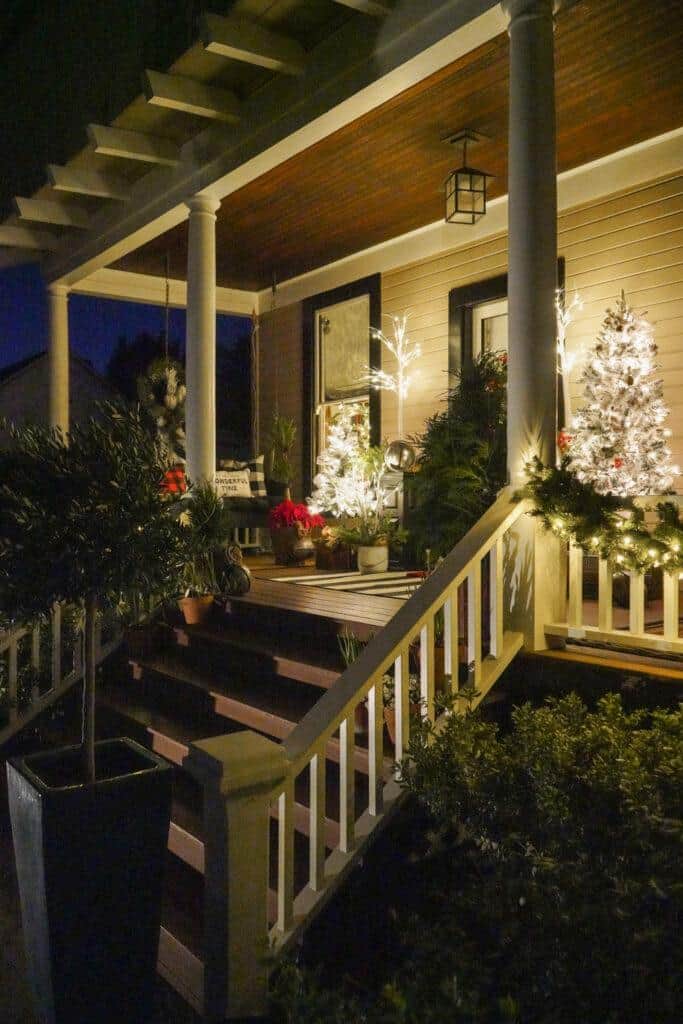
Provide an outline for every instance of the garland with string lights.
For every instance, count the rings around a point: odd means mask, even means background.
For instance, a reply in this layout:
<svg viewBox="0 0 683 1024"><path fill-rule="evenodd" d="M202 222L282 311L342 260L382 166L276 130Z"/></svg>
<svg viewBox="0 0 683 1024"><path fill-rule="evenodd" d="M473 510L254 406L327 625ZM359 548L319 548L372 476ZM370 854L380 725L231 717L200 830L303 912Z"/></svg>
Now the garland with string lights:
<svg viewBox="0 0 683 1024"><path fill-rule="evenodd" d="M590 483L580 480L571 468L570 458L565 456L558 467L546 467L537 457L527 465L528 483L516 496L530 499L534 506L531 514L540 518L546 528L561 538L579 545L585 552L607 559L616 571L645 572L660 568L667 572L683 572L683 524L676 504L668 501L658 502L654 508L657 523L649 530L645 521L645 509L634 505L630 500L611 494L599 494Z"/></svg>

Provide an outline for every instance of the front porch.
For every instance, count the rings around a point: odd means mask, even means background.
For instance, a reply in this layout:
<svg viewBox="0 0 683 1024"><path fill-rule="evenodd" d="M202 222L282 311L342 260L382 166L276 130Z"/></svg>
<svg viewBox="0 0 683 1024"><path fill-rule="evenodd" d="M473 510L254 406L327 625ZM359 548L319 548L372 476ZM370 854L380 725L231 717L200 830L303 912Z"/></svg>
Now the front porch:
<svg viewBox="0 0 683 1024"><path fill-rule="evenodd" d="M171 616L161 648L127 656L99 690L104 733L130 734L175 765L177 780L168 844L170 885L159 947L159 972L205 1020L242 1019L264 1013L271 964L296 946L405 799L392 764L405 758L420 719L444 729L441 697L490 704L515 658L581 643L620 648L621 663L644 673L644 658L683 654L678 573L616 572L611 562L543 530L518 494L530 454L554 466L558 429L577 402L577 379L606 305L623 286L656 320L676 457L683 464L680 333L683 322L683 107L679 66L683 21L665 0L644 7L631 0L555 4L549 0L460 3L431 0L419 5L347 2L272 5L240 0L226 17L206 15L198 39L167 72L147 71L145 91L110 124L89 126L90 147L50 173L50 184L17 201L18 215L0 227L0 246L44 252L43 268L51 298L49 424L69 435L69 294L186 306L186 473L192 484L216 482L216 316L219 311L252 315L252 460L264 454L274 413L294 425L291 486L297 499L309 497L337 403L359 403L367 414L369 440L376 444L418 436L441 409L447 380L496 348L507 351L507 484L426 578L401 570L373 575L281 567L257 552L256 520L240 523L253 579L248 594L223 595L207 624L190 626ZM494 175L485 216L468 226L443 223L443 179L458 160L443 139L464 126L481 130L475 163ZM363 372L396 373L396 362L373 337L386 315L399 318L407 311L421 354L402 417L394 391L372 392ZM555 298L558 283L585 298L566 340L575 364L558 375ZM40 658L17 631L0 640L14 697L23 657ZM48 703L62 682L58 612L52 630L52 689L36 696ZM352 636L359 643L345 659L339 643Z"/></svg>

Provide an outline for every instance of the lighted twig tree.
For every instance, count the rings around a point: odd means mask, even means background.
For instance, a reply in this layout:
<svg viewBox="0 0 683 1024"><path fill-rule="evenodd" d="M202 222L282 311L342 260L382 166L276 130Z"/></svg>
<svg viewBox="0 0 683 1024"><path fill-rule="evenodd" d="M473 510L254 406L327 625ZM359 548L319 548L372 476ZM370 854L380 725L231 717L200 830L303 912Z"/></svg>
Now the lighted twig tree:
<svg viewBox="0 0 683 1024"><path fill-rule="evenodd" d="M615 310L608 310L592 353L582 375L585 403L573 419L569 449L570 465L579 480L591 483L597 492L628 496L667 493L680 469L672 464L668 440L671 432L663 426L669 412L663 400L663 382L654 378L656 350L651 324L628 304L623 292Z"/></svg>
<svg viewBox="0 0 683 1024"><path fill-rule="evenodd" d="M412 382L412 376L408 373L409 368L421 355L420 345L410 341L407 331L408 313L402 316L391 316L393 327L393 338L388 337L379 329L371 327L371 335L380 341L384 347L396 360L396 373L389 373L382 369L369 368L365 379L372 389L394 392L397 397L397 423L398 437L403 439L404 423L404 404Z"/></svg>

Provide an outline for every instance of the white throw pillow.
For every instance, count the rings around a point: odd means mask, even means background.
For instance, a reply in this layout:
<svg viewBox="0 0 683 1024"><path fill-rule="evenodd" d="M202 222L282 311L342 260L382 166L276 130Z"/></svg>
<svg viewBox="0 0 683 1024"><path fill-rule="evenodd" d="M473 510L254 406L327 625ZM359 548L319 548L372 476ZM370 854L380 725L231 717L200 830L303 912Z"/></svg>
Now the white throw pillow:
<svg viewBox="0 0 683 1024"><path fill-rule="evenodd" d="M215 487L219 496L225 498L252 498L252 490L250 480L250 474L248 468L243 470L227 471L218 471L215 475Z"/></svg>

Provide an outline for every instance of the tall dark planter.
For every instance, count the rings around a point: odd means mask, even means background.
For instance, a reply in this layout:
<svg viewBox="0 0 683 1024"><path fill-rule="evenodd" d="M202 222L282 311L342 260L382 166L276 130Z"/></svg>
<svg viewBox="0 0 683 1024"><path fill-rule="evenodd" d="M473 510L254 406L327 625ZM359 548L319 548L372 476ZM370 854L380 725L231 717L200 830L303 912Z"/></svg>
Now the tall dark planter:
<svg viewBox="0 0 683 1024"><path fill-rule="evenodd" d="M161 908L162 880L171 806L171 769L167 762L128 739L104 741L96 745L97 782L83 785L81 748L73 747L12 760L7 766L11 817L27 958L40 1024L148 1024L153 1008Z"/></svg>

